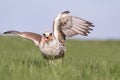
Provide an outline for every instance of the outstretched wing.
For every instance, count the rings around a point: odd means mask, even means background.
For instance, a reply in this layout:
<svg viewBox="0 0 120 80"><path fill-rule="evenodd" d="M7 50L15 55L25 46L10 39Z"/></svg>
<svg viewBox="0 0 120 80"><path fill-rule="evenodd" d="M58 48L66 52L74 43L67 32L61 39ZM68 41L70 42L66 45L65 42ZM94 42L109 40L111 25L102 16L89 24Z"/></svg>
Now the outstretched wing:
<svg viewBox="0 0 120 80"><path fill-rule="evenodd" d="M77 34L85 36L89 35L87 34L91 32L89 31L94 30L91 28L95 26L90 22L86 20L73 16L72 16L67 13L71 13L69 11L65 11L61 13L55 18L55 20L53 25L54 31L55 38L56 36L58 39L60 33L63 37L71 37L75 35L79 35Z"/></svg>
<svg viewBox="0 0 120 80"><path fill-rule="evenodd" d="M32 40L38 47L41 40L42 36L39 34L31 32L21 32L13 30L8 31L4 32L4 34L15 34L24 38L31 40Z"/></svg>

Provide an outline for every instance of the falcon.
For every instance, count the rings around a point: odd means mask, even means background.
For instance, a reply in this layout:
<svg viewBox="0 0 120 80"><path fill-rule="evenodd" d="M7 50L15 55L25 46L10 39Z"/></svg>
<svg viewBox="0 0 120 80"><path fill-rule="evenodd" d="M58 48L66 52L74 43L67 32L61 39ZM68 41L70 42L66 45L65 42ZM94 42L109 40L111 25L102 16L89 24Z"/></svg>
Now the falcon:
<svg viewBox="0 0 120 80"><path fill-rule="evenodd" d="M6 34L15 34L22 37L30 40L34 42L37 47L39 47L40 50L42 55L45 59L49 61L49 63L54 63L54 60L61 60L61 62L63 58L65 53L66 49L65 43L66 37L71 37L77 35L87 36L90 32L90 31L94 30L91 28L95 26L90 22L81 18L74 16L73 16L69 14L71 12L67 11L65 11L60 13L56 16L56 17L53 22L53 30L52 34L51 32L46 32L42 34L44 35L41 35L36 33L30 32L18 32L20 31L10 30L3 33Z"/></svg>

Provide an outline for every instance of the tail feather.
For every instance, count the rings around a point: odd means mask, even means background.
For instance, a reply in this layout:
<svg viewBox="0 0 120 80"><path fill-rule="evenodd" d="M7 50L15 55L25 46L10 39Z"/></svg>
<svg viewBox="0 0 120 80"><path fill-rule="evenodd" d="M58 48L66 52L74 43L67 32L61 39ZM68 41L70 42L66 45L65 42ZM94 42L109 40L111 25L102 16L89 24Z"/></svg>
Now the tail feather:
<svg viewBox="0 0 120 80"><path fill-rule="evenodd" d="M4 34L19 34L20 32L19 31L12 30L4 32Z"/></svg>

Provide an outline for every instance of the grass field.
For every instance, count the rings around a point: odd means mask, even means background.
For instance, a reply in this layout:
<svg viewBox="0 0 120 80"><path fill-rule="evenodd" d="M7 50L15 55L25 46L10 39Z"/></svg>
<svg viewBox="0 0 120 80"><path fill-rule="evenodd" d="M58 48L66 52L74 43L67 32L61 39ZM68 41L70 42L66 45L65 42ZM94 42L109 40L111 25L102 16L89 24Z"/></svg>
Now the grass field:
<svg viewBox="0 0 120 80"><path fill-rule="evenodd" d="M38 48L34 46L34 44L30 41L26 39L20 38L21 37L0 36L0 80L120 80L120 41L111 41L113 40L105 41L88 41L80 40L82 41L74 40L68 40L66 41L67 45L67 51L65 55L64 62L62 65L59 65L55 66L46 64L45 60L42 57Z"/></svg>

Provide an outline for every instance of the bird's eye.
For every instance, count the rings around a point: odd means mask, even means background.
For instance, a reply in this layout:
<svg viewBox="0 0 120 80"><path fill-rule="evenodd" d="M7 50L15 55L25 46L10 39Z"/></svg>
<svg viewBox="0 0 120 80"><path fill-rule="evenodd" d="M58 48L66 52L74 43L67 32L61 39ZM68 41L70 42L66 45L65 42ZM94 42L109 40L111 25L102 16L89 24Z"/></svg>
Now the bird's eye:
<svg viewBox="0 0 120 80"><path fill-rule="evenodd" d="M52 36L52 33L50 33L50 36Z"/></svg>
<svg viewBox="0 0 120 80"><path fill-rule="evenodd" d="M45 36L44 32L43 35L44 36Z"/></svg>

